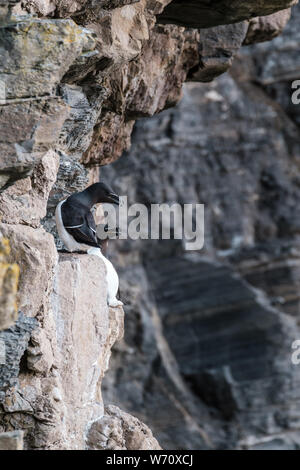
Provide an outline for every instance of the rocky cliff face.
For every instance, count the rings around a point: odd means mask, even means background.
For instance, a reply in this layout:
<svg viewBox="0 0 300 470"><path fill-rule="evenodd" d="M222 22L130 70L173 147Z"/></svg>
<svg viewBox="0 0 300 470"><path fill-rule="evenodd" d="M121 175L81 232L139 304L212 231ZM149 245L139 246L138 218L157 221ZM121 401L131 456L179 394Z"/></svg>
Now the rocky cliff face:
<svg viewBox="0 0 300 470"><path fill-rule="evenodd" d="M134 410L151 428L164 448L251 448L286 449L299 447L299 368L291 363L292 342L299 337L299 169L300 142L299 135L299 107L291 103L291 82L299 77L298 28L300 10L297 6L283 35L274 41L246 48L239 52L230 72L208 85L192 83L185 85L183 98L178 106L151 119L138 121L134 130L131 150L111 166L101 168L101 175L119 191L128 194L130 202L154 203L169 202L189 203L197 201L206 204L205 243L203 252L186 254L179 240L120 242L111 252L121 269L122 291L128 306L125 342L114 351L111 369L104 383L105 395L129 411Z"/></svg>
<svg viewBox="0 0 300 470"><path fill-rule="evenodd" d="M223 7L206 9L207 23L200 24L205 2L188 2L180 23L177 19L179 3L168 0L63 1L49 0L0 0L0 230L1 234L0 299L0 426L2 446L19 448L24 434L25 448L48 449L159 448L158 443L144 424L115 407L103 407L101 385L113 343L122 336L123 310L107 308L104 265L92 256L57 253L53 214L58 201L98 179L97 166L114 162L128 146L136 118L149 117L176 104L182 96L182 85L186 80L207 82L228 70L242 45L272 38L281 32L289 18L291 1L249 2L247 9L242 2L221 2ZM236 413L241 408L248 408L264 374L261 370L250 388L245 387L244 378L230 369L244 370L244 364L238 353L241 340L237 332L229 359L223 363L219 356L225 347L220 339L217 352L202 359L191 357L187 344L177 351L178 328L187 328L195 316L198 334L193 343L195 348L206 348L206 336L213 324L221 332L223 325L221 315L209 318L210 312L221 309L208 301L201 306L192 292L198 291L198 279L206 273L207 288L214 292L227 281L229 292L222 305L229 314L231 329L237 329L238 315L229 310L232 304L249 319L243 324L242 337L256 338L257 316L263 317L259 347L263 350L266 341L273 345L267 348L271 391L278 371L274 363L273 329L278 332L277 340L281 345L276 357L284 362L286 345L295 330L293 321L272 307L230 268L215 265L219 249L225 251L242 229L225 223L221 206L226 204L227 198L208 190L235 162L228 156L225 163L216 153L221 143L211 137L207 129L214 120L214 132L222 138L228 131L224 123L230 112L239 122L241 113L236 102L236 79L226 77L222 83L229 87L226 100L215 88L189 88L180 108L188 119L183 129L171 111L159 116L159 132L154 121L149 121L149 133L142 140L143 156L136 157L136 140L131 154L148 182L139 186L120 170L121 192L148 202L161 195L160 202L175 197L201 197L217 209L210 214L211 222L221 212L207 248L212 258L206 263L199 259L186 260L181 257L181 248L172 244L166 249L180 278L169 283L170 274L159 264L161 247L136 245L133 251L140 261L134 264L124 245L114 255L126 271L123 289L128 299L128 344L121 344L116 363L122 359L126 379L121 386L113 376L106 384L107 403L114 401L146 420L167 447L189 448L230 443L223 420L235 416L243 429L247 413ZM178 161L179 142L186 147L186 138L196 148L194 172L205 157L204 177L201 181ZM265 231L272 229L279 211L267 171L259 193L270 198L270 204L257 213L267 215L271 221ZM186 282L180 273L191 272L190 306L177 296L175 285ZM287 159L281 158L277 178L286 172L292 154L294 129L291 125ZM283 136L270 129L268 137L274 142L270 156L284 147ZM192 108L193 92L198 99L200 125L190 119L186 107ZM282 431L276 404L267 402L270 412L267 421L278 424L276 432ZM253 161L254 176L248 175L250 186L255 184L262 171L259 161ZM158 182L158 168L169 155L169 169ZM194 178L189 194L181 194L184 178ZM274 124L274 109L267 107L265 126ZM208 395L201 385L206 375L215 392ZM230 197L240 196L241 187L232 187L229 176L225 183L232 191ZM247 266L240 256L233 268L243 274ZM238 140L232 127L227 140L228 150ZM253 427L266 425L264 416L260 419L253 410ZM268 94L277 92L276 83L268 81ZM211 437L217 424L221 430L214 443ZM288 382L279 379L278 397ZM246 87L249 80L244 71L240 79ZM252 134L263 140L260 126ZM156 144L151 142L157 131L162 135ZM293 371L287 370L286 380L294 380ZM287 415L293 417L291 410L281 418L290 426ZM235 435L236 426L231 437L240 442L243 436ZM161 294L166 291L171 300L167 303ZM244 171L244 161L239 161L238 170ZM172 418L172 424L162 415L163 411ZM155 184L155 198L151 192L152 180ZM249 215L254 231L255 217ZM190 24L191 12L197 24ZM203 133L199 141L194 131ZM242 208L237 202L234 214ZM213 117L219 106L220 117ZM296 197L292 190L289 201ZM292 201L289 214L293 218ZM244 59L251 64L251 56Z"/></svg>

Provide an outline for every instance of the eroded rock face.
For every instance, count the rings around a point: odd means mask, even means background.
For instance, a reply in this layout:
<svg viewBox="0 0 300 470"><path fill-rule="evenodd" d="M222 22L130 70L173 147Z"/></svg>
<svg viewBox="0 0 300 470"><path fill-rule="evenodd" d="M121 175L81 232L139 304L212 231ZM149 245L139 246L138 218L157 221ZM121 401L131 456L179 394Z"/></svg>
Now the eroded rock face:
<svg viewBox="0 0 300 470"><path fill-rule="evenodd" d="M231 65L236 54L245 40L248 29L248 22L243 22L227 26L219 26L202 30L200 34L199 50L200 64L189 72L188 79L193 81L208 82L212 80L219 75L227 71Z"/></svg>
<svg viewBox="0 0 300 470"><path fill-rule="evenodd" d="M52 305L59 353L61 358L61 364L57 366L61 380L61 400L65 408L65 431L63 447L68 449L72 448L85 449L86 428L89 424L103 415L103 405L101 395L101 380L107 368L112 344L123 335L123 312L121 308L109 310L106 300L106 287L105 268L102 262L93 256L61 254L55 281L55 287L52 298Z"/></svg>
<svg viewBox="0 0 300 470"><path fill-rule="evenodd" d="M1 28L1 70L0 79L5 85L5 95L6 100L34 97L40 97L53 94L54 88L79 54L94 49L95 43L91 34L70 20L41 20L30 18L28 20L12 23L6 28ZM44 43L42 48L40 42Z"/></svg>
<svg viewBox="0 0 300 470"><path fill-rule="evenodd" d="M151 430L139 420L115 406L111 405L105 408L105 415L100 419L92 424L88 434L88 448L91 450L162 450L156 439L153 436Z"/></svg>
<svg viewBox="0 0 300 470"><path fill-rule="evenodd" d="M36 228L39 227L41 218L46 217L48 195L53 185L56 180L59 162L59 155L51 150L39 159L39 161L35 166L32 175L17 181L15 185L9 187L0 193L0 215L2 223L11 224L16 224L20 223L32 226Z"/></svg>
<svg viewBox="0 0 300 470"><path fill-rule="evenodd" d="M1 341L4 346L3 360L1 364L0 380L1 382L1 402L5 402L5 394L6 390L17 385L20 368L20 362L23 355L28 346L29 341L32 330L37 327L38 322L34 319L26 317L23 313L20 313L19 317L15 325L8 329L6 329L0 333ZM6 411L11 411L12 407L7 404Z"/></svg>
<svg viewBox="0 0 300 470"><path fill-rule="evenodd" d="M50 149L56 142L68 112L67 107L59 97L55 95L55 88L64 74L77 57L96 47L91 34L70 20L39 20L29 17L20 21L16 19L8 21L9 26L1 28L2 36L0 55L0 70L1 98L3 102L1 109L1 156L0 171L4 188L17 179L32 173L38 160L44 153L46 149Z"/></svg>
<svg viewBox="0 0 300 470"><path fill-rule="evenodd" d="M280 35L290 19L291 13L291 9L287 9L267 16L259 17L250 20L249 25L247 36L244 42L245 45L260 42L268 41Z"/></svg>
<svg viewBox="0 0 300 470"><path fill-rule="evenodd" d="M86 431L89 424L103 415L103 405L101 395L101 380L107 368L112 344L123 335L123 312L121 308L108 310L106 299L106 288L105 267L97 257L65 254L61 256L55 272L54 289L51 296L51 305L39 315L38 319L20 316L17 325L1 333L0 339L5 345L5 361L0 367L1 401L1 430L9 431L15 428L24 429L24 439L26 448L50 449L85 449Z"/></svg>
<svg viewBox="0 0 300 470"><path fill-rule="evenodd" d="M200 31L171 26L155 26L156 15L177 4L168 0L128 2L117 1L113 3L84 1L52 2L35 1L18 3L12 8L8 32L3 41L0 80L5 89L6 107L2 108L4 127L1 174L2 186L7 186L17 179L31 174L45 147L58 150L74 160L74 165L82 161L85 165L106 164L118 158L124 149L129 147L134 120L138 117L150 116L177 103L181 97L181 87L187 77L195 81L208 81L226 71L232 65L232 60L245 39L247 43L278 34L287 20L286 16L252 22L246 39L247 21L240 22L255 15L272 13L276 10L289 6L291 2L260 6L256 8L255 2L248 6L237 4L229 8L236 15L227 23L239 21L238 25L216 26L224 23L218 19L218 8L213 8L216 28ZM28 118L26 127L14 119L24 115ZM24 64L22 75L18 71L21 54ZM8 70L14 70L14 80L9 80ZM190 6L185 4L185 12ZM31 134L33 127L37 131Z"/></svg>
<svg viewBox="0 0 300 470"><path fill-rule="evenodd" d="M18 306L26 315L34 317L39 313L46 309L50 293L52 289L52 284L54 269L57 259L57 254L55 245L52 236L46 232L41 228L37 229L21 224L14 225L8 224L0 224L3 235L10 240L11 247L11 251L9 260L16 262L19 266L20 270L20 277L18 291ZM33 288L33 286L40 286L41 288Z"/></svg>

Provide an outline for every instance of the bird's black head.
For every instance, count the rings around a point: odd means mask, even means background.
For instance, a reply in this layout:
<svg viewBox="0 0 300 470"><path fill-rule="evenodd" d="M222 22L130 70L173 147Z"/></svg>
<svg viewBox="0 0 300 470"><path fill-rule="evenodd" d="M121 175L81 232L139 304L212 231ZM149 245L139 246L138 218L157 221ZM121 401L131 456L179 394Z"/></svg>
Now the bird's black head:
<svg viewBox="0 0 300 470"><path fill-rule="evenodd" d="M101 203L110 203L119 205L120 202L119 197L106 183L100 182L92 185L88 187L85 191L89 196L94 204Z"/></svg>

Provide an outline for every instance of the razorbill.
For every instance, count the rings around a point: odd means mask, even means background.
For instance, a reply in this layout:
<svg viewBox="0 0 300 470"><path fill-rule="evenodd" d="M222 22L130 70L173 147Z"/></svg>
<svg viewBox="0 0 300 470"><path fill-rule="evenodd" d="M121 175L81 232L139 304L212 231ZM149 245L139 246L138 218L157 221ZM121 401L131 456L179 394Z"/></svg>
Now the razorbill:
<svg viewBox="0 0 300 470"><path fill-rule="evenodd" d="M102 182L91 185L83 191L78 193L73 194L58 204L55 213L57 230L60 238L69 252L86 252L89 254L95 255L101 258L105 264L108 289L108 305L113 308L124 304L116 298L119 287L119 281L117 273L112 264L102 253L101 248L101 240L97 237L96 230L96 224L91 210L94 205L100 203L106 203L119 204L119 196L114 193L109 186Z"/></svg>

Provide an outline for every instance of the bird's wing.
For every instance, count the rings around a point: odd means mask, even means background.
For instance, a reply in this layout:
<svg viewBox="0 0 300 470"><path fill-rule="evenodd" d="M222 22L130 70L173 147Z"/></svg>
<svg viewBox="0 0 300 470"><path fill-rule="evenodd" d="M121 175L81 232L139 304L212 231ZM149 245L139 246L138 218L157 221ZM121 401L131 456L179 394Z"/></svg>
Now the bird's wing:
<svg viewBox="0 0 300 470"><path fill-rule="evenodd" d="M72 237L79 243L95 247L100 247L95 233L96 228L95 223L93 216L91 212L85 213L86 209L81 204L77 204L71 203L68 198L67 201L63 204L61 209L62 213L63 223L65 228Z"/></svg>
<svg viewBox="0 0 300 470"><path fill-rule="evenodd" d="M99 247L99 242L96 235L96 227L95 222L91 213L88 213L84 219L82 225L70 227L65 227L66 229L73 237L78 243L80 243L95 247Z"/></svg>
<svg viewBox="0 0 300 470"><path fill-rule="evenodd" d="M96 224L93 215L91 211L89 211L86 215L86 220L87 224L92 232L95 234L96 234Z"/></svg>
<svg viewBox="0 0 300 470"><path fill-rule="evenodd" d="M81 226L84 222L84 218L85 210L82 205L70 203L69 198L62 204L61 208L61 212L63 224L65 228Z"/></svg>

